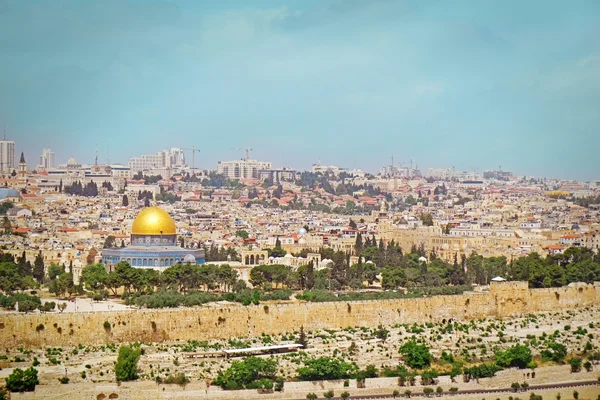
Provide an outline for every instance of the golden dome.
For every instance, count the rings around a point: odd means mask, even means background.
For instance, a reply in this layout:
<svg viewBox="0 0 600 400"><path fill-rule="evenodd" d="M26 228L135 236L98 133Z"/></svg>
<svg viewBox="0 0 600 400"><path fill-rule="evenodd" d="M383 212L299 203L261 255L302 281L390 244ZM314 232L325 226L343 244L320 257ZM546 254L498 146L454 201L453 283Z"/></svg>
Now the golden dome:
<svg viewBox="0 0 600 400"><path fill-rule="evenodd" d="M138 214L133 223L132 228L132 235L176 235L176 226L170 215L164 210L157 207L153 206L144 209Z"/></svg>

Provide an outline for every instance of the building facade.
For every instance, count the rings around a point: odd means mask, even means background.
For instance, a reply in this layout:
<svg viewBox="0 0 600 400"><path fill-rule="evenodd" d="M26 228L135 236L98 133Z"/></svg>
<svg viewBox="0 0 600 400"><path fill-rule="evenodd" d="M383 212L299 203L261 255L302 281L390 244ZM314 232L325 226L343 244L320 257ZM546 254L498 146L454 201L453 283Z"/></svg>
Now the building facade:
<svg viewBox="0 0 600 400"><path fill-rule="evenodd" d="M15 141L1 140L0 143L0 171L5 174L9 174L16 168L15 161Z"/></svg>
<svg viewBox="0 0 600 400"><path fill-rule="evenodd" d="M42 150L42 154L40 156L40 161L39 168L45 170L51 169L54 168L55 160L55 154L51 149L47 148L46 148Z"/></svg>
<svg viewBox="0 0 600 400"><path fill-rule="evenodd" d="M181 168L185 166L185 159L183 149L177 148L171 148L156 153L152 155L142 155L138 157L133 157L130 159L128 164L130 169L134 173L156 169L173 168Z"/></svg>
<svg viewBox="0 0 600 400"><path fill-rule="evenodd" d="M271 170L272 168L272 163L248 159L240 159L242 160L226 161L219 161L217 167L217 173L224 175L230 179L246 179L251 178L258 179L260 175L258 171Z"/></svg>

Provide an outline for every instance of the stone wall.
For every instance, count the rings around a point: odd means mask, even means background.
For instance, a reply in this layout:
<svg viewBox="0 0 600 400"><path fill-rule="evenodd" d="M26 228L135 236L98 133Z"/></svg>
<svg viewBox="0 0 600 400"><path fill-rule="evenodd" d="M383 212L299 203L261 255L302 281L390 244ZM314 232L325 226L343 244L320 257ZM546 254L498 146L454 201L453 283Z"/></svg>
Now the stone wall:
<svg viewBox="0 0 600 400"><path fill-rule="evenodd" d="M352 326L370 326L432 321L457 320L490 317L504 317L517 314L564 309L600 304L600 285L572 284L566 287L549 289L527 289L527 282L500 282L491 284L489 292L424 298L376 301L316 303L273 304L261 304L257 306L225 305L212 305L190 308L73 313L27 314L8 313L0 315L0 341L4 347L18 347L73 346L79 344L95 345L135 341L156 342L176 340L206 340L220 338L258 336L262 334L274 334L298 331L301 325L308 330L323 328L342 328Z"/></svg>

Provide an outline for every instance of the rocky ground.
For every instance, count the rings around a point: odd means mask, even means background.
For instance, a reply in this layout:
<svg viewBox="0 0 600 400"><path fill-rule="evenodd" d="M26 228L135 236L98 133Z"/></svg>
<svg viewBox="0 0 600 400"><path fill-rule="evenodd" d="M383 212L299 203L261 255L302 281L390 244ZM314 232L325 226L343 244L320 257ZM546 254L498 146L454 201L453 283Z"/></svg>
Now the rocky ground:
<svg viewBox="0 0 600 400"><path fill-rule="evenodd" d="M500 379L509 371L500 371L497 377L464 384L459 376L454 383L446 376L440 377L438 384L447 389L452 386L462 389L477 387L507 387L514 379L543 383L556 381L558 376L564 381L581 379L589 375L588 379L595 379L600 367L594 364L590 370L570 375L569 365L557 366L553 363L542 361L539 355L549 341L556 341L567 346L569 354L576 354L584 359L599 351L600 319L600 307L587 307L579 309L549 313L542 313L507 319L487 319L378 327L357 327L307 332L308 349L297 353L274 355L280 365L279 373L287 379L286 388L298 383L292 381L304 359L314 356L339 356L363 369L370 364L379 369L396 367L402 360L399 350L403 343L412 338L422 341L430 347L435 360L433 366L439 371L448 370L451 366L440 359L443 351L451 353L466 366L491 359L496 350L506 348L516 343L527 344L531 348L538 366L535 370L512 370L506 379ZM115 383L114 368L119 345L91 346L75 344L70 348L22 349L1 349L0 354L0 378L6 378L15 367L26 368L34 364L40 373L41 388L67 389L57 379L66 375L69 379L69 385L78 384L95 386ZM191 380L190 387L206 387L206 383L217 376L219 370L226 369L234 359L201 357L207 353L222 349L289 343L293 343L299 336L298 331L281 335L209 341L211 342L141 343L144 352L139 363L140 380L148 382L182 371ZM397 385L394 378L378 378L366 386L392 389ZM357 387L355 382L350 382L349 388ZM387 335L381 333L381 327L388 331ZM545 372L559 368L555 374ZM532 371L538 375L533 379ZM416 387L415 392L423 388Z"/></svg>

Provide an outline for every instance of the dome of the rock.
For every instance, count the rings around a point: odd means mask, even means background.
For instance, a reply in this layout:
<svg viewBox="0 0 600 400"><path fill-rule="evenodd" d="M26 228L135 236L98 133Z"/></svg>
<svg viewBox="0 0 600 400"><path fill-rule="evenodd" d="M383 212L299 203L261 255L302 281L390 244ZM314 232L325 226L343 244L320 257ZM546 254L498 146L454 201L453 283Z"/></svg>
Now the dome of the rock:
<svg viewBox="0 0 600 400"><path fill-rule="evenodd" d="M133 223L132 228L132 235L176 235L176 226L171 216L164 210L155 206L146 208L138 214Z"/></svg>

